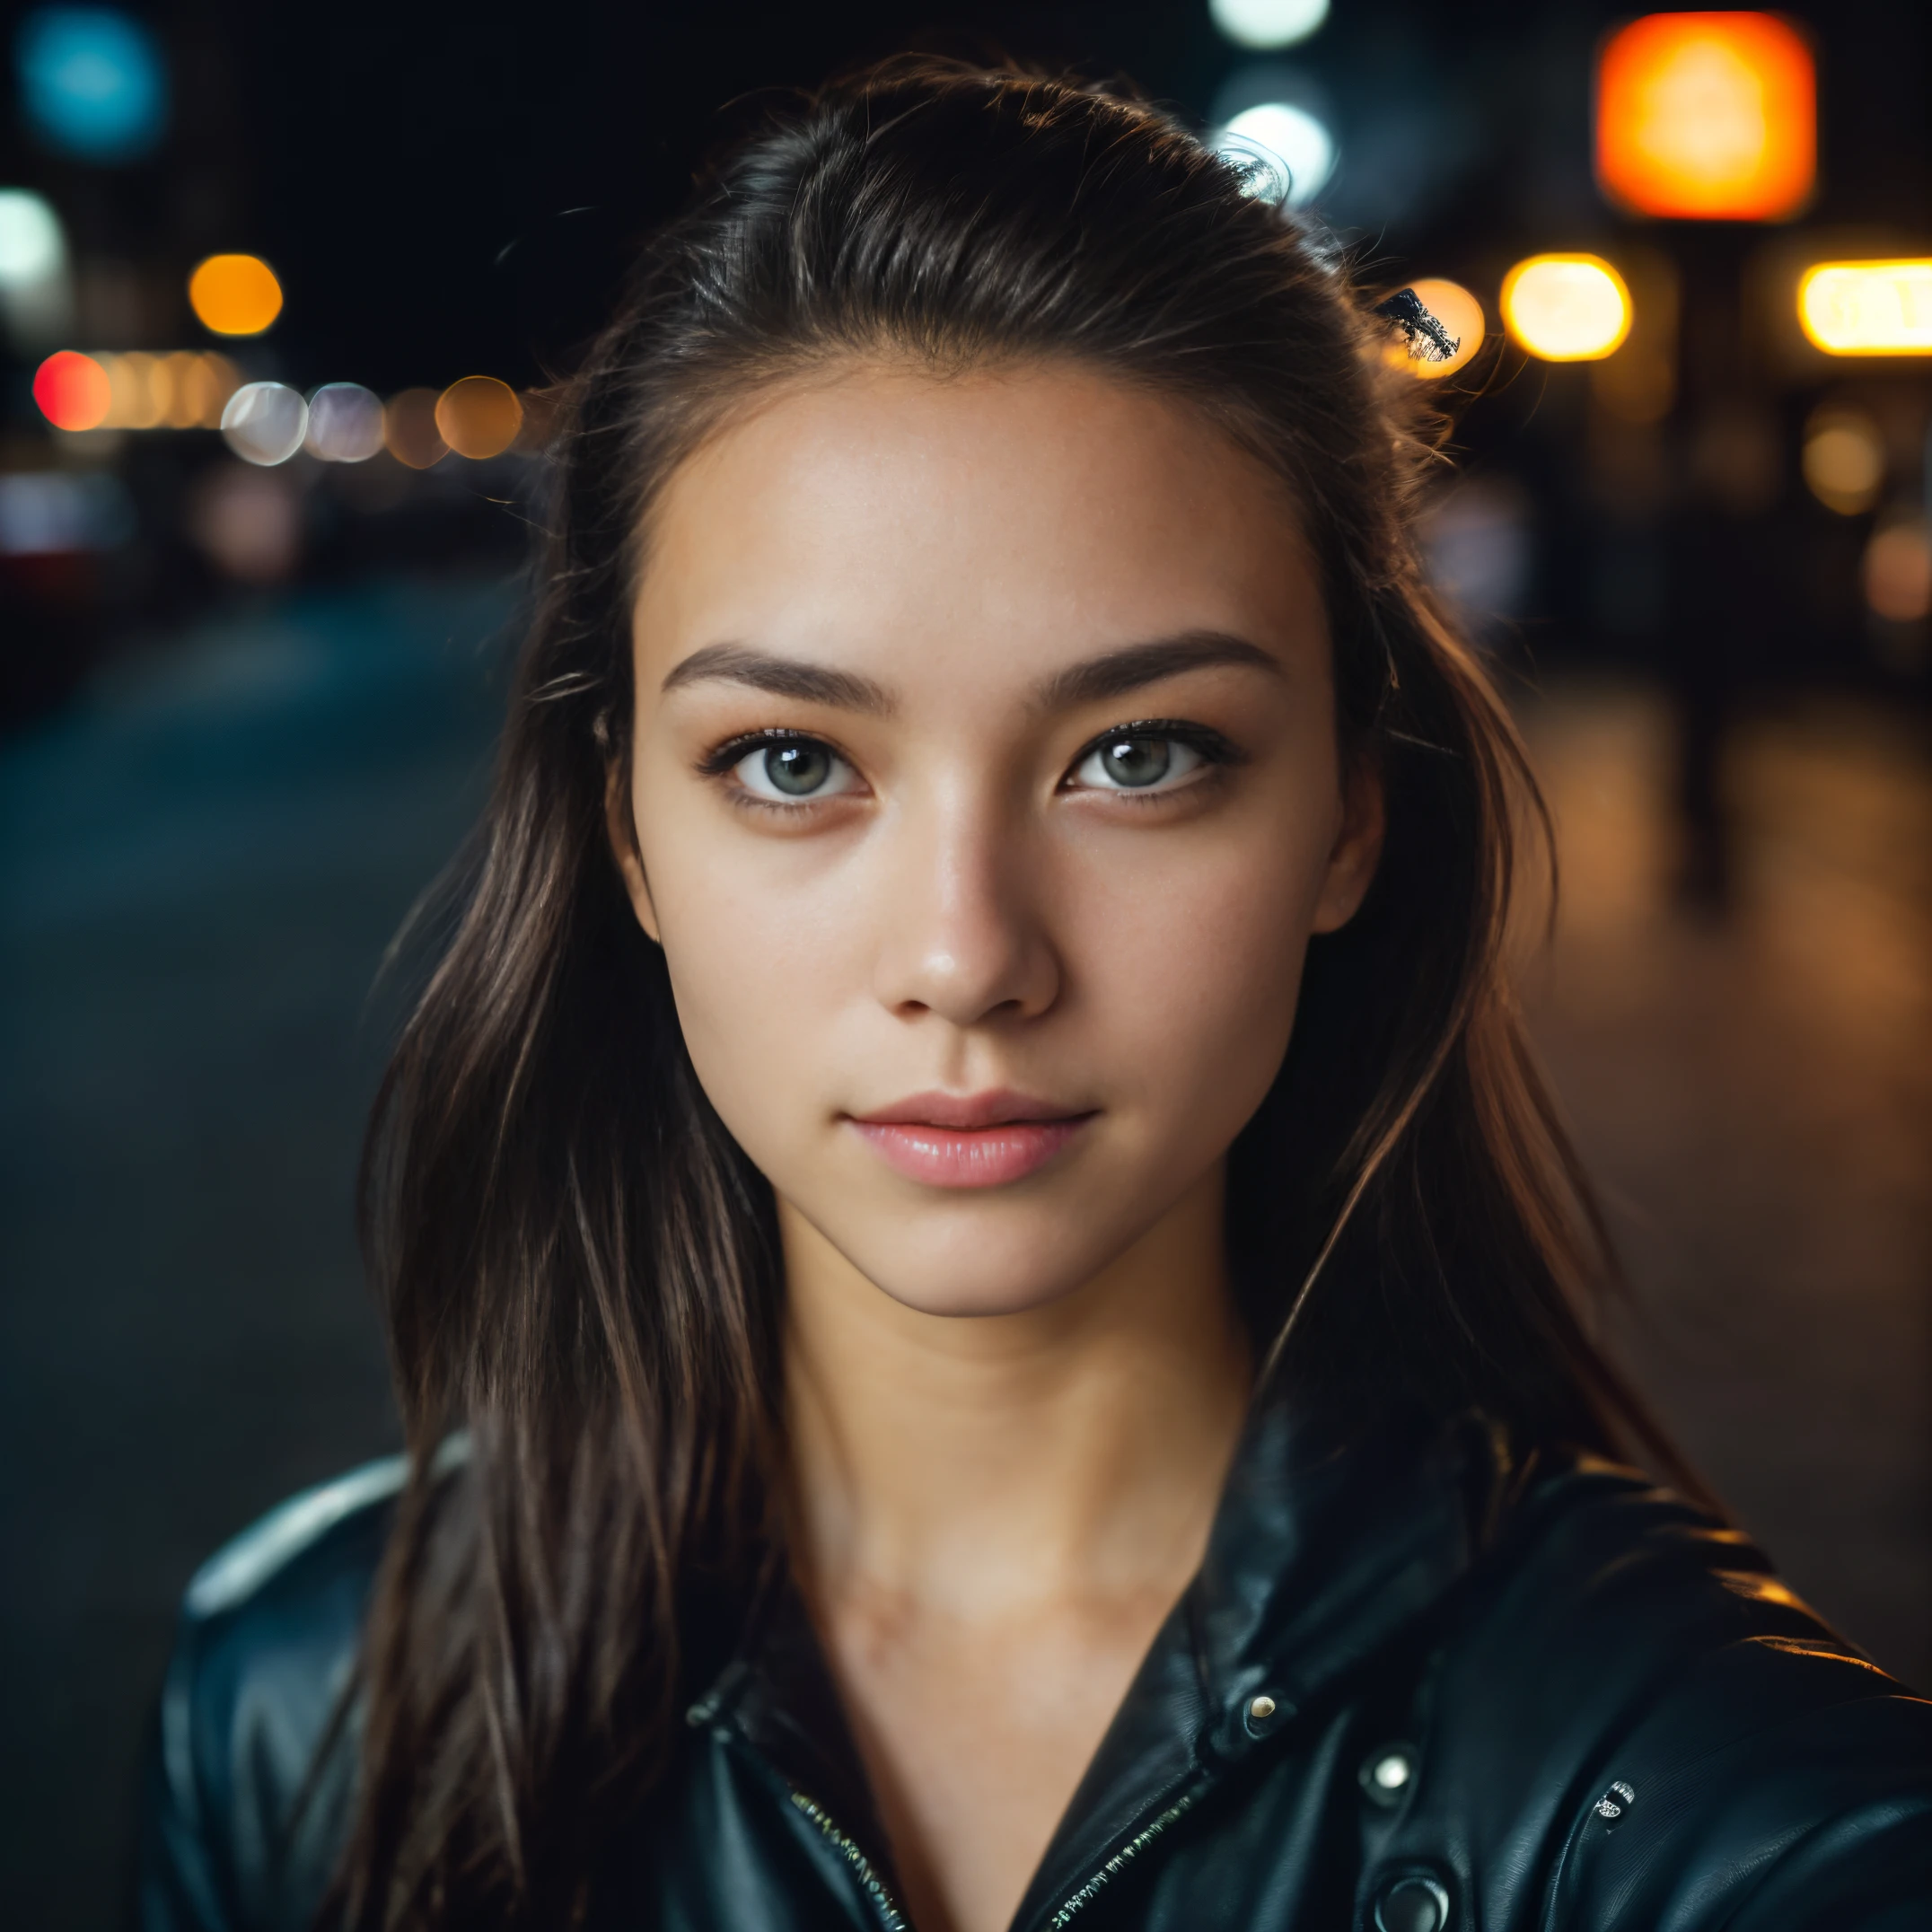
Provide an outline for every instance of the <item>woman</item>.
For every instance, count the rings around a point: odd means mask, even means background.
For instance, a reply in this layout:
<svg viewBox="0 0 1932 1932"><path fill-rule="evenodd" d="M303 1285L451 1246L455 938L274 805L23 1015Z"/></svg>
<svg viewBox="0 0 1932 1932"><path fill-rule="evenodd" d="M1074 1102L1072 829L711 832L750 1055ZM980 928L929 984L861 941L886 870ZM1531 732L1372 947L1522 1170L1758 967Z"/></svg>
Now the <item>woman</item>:
<svg viewBox="0 0 1932 1932"><path fill-rule="evenodd" d="M1588 1198L1529 1061L1498 964L1526 772L1495 697L1418 587L1407 528L1424 450L1397 417L1381 326L1256 184L1144 105L1020 75L898 62L838 86L734 151L646 255L633 293L573 384L545 575L471 891L380 1095L364 1202L411 1444L405 1473L380 1467L296 1500L197 1577L165 1697L142 1878L147 1927L1905 1927L1932 1907L1932 1714L1808 1615L1719 1518L1621 1464L1640 1455L1696 1491L1588 1334L1583 1307L1603 1271Z"/></svg>

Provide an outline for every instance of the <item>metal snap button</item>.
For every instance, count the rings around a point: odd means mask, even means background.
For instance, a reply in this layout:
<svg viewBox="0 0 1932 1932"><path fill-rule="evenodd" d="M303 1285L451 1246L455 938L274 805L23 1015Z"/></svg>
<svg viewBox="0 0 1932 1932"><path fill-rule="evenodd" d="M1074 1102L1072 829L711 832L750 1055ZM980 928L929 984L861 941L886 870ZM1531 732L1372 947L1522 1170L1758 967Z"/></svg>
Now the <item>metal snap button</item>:
<svg viewBox="0 0 1932 1932"><path fill-rule="evenodd" d="M1392 1809L1401 1804L1415 1777L1418 1754L1414 1746L1403 1742L1392 1742L1377 1747L1367 1755L1358 1772L1358 1783L1365 1795L1378 1806Z"/></svg>
<svg viewBox="0 0 1932 1932"><path fill-rule="evenodd" d="M1449 1896L1445 1887L1434 1878L1410 1875L1392 1881L1380 1894L1375 1906L1374 1923L1378 1932L1444 1932L1449 1922Z"/></svg>
<svg viewBox="0 0 1932 1932"><path fill-rule="evenodd" d="M1260 1737L1271 1732L1280 1722L1294 1716L1295 1706L1264 1692L1255 1696L1242 1708L1242 1719L1244 1728L1251 1736Z"/></svg>

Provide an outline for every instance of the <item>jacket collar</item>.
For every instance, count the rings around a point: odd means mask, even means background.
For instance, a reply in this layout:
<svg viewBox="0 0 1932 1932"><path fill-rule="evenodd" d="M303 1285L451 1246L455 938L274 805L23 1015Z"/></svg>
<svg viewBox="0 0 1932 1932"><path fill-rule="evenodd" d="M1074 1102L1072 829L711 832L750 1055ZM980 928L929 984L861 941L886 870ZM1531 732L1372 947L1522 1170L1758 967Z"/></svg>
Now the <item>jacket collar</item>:
<svg viewBox="0 0 1932 1932"><path fill-rule="evenodd" d="M1202 1567L1159 1633L1060 1823L1014 1923L1027 1927L1079 1888L1154 1820L1266 1743L1445 1596L1492 1538L1510 1471L1501 1433L1473 1414L1444 1427L1398 1412L1347 1429L1298 1417L1275 1401L1252 1413L1223 1493ZM691 1714L694 1724L719 1720L735 1728L798 1794L819 1806L891 1884L891 1858L830 1673L796 1591L781 1582L754 1616L738 1658ZM1256 1699L1272 1700L1266 1716L1254 1716Z"/></svg>

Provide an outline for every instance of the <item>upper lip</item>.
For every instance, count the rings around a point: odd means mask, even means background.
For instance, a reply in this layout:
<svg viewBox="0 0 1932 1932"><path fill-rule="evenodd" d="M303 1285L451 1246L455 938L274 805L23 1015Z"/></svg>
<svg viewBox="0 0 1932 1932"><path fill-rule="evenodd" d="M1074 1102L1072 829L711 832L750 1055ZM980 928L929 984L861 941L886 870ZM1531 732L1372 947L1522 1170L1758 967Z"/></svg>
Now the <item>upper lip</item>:
<svg viewBox="0 0 1932 1932"><path fill-rule="evenodd" d="M1009 1090L998 1089L964 1095L935 1091L911 1095L870 1112L851 1116L858 1123L920 1125L958 1130L986 1128L1012 1124L1060 1121L1082 1118L1092 1110L1074 1108Z"/></svg>

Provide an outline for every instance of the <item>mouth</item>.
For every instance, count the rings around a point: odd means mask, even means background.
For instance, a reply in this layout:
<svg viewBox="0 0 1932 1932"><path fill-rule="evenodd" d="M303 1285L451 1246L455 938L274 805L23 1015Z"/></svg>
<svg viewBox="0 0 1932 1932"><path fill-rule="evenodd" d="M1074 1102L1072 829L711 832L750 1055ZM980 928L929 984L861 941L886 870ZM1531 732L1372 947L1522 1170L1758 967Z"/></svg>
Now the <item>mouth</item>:
<svg viewBox="0 0 1932 1932"><path fill-rule="evenodd" d="M995 1187L1016 1181L1039 1171L1067 1146L1095 1116L1004 1089L961 1096L936 1092L917 1094L864 1116L848 1116L849 1124L888 1164L909 1178L934 1186L960 1189Z"/></svg>

